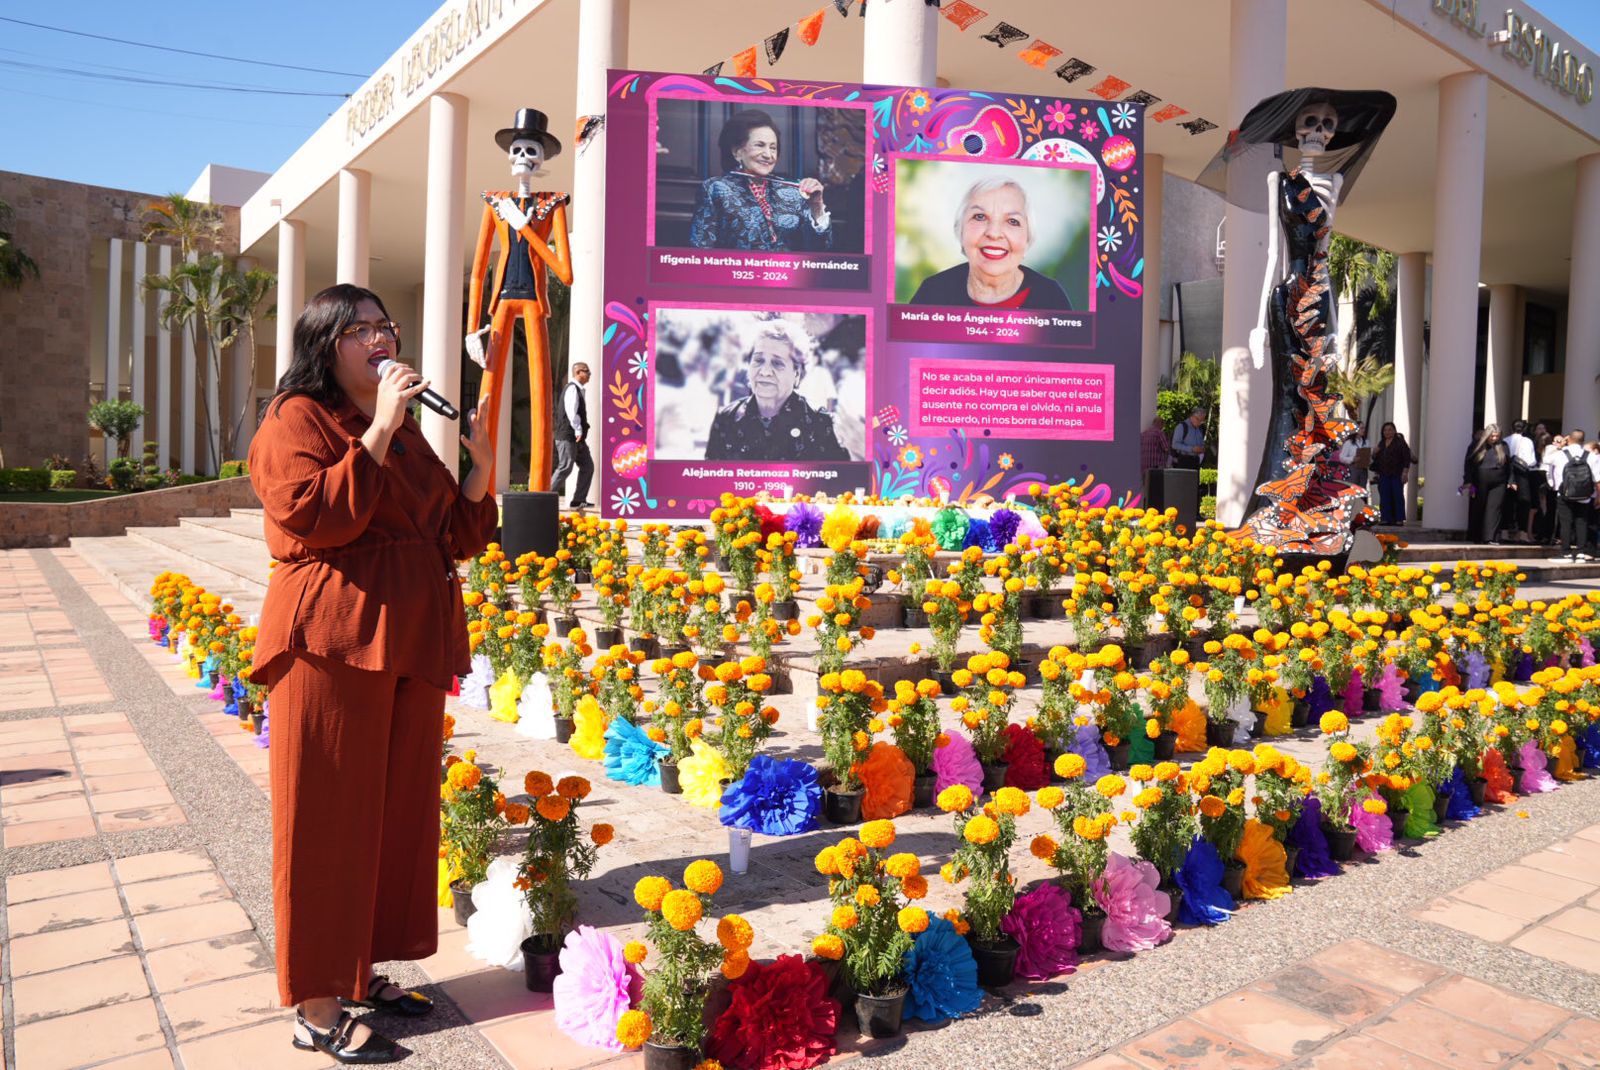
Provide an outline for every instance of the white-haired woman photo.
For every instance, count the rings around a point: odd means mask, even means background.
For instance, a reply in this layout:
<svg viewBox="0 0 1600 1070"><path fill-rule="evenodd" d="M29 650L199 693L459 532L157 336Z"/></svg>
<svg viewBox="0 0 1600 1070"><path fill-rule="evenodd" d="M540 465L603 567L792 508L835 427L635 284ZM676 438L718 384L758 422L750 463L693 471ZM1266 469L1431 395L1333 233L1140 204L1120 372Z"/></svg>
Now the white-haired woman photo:
<svg viewBox="0 0 1600 1070"><path fill-rule="evenodd" d="M987 177L973 184L962 199L954 222L955 237L966 262L936 273L922 282L911 299L911 304L1036 309L1071 309L1071 301L1056 280L1022 264L1036 234L1027 194L1019 183L1003 177Z"/></svg>
<svg viewBox="0 0 1600 1070"><path fill-rule="evenodd" d="M814 340L801 327L787 320L767 320L754 331L742 365L751 393L719 409L712 421L705 454L706 461L828 462L850 460L849 453L839 444L832 417L811 407L796 391L816 350Z"/></svg>

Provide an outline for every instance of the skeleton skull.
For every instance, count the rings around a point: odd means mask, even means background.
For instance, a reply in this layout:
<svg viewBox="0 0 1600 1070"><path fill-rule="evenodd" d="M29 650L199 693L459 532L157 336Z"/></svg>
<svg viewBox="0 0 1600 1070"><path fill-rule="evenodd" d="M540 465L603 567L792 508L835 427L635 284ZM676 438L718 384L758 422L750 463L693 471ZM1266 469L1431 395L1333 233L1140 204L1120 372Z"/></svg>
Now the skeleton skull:
<svg viewBox="0 0 1600 1070"><path fill-rule="evenodd" d="M518 177L544 174L543 167L545 156L543 144L539 140L519 138L512 141L508 149L508 159L513 177Z"/></svg>
<svg viewBox="0 0 1600 1070"><path fill-rule="evenodd" d="M1332 105L1327 103L1317 103L1306 106L1300 113L1296 122L1296 135L1298 147L1302 153L1320 153L1325 152L1337 129L1338 115Z"/></svg>

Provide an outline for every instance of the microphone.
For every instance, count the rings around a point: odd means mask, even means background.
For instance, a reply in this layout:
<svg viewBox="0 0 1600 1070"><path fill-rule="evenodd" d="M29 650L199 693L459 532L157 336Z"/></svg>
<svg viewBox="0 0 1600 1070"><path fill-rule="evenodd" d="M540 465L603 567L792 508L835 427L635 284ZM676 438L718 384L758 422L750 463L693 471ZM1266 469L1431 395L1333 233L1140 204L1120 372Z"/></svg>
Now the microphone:
<svg viewBox="0 0 1600 1070"><path fill-rule="evenodd" d="M433 412L452 420L459 420L460 412L445 398L431 389L424 389L416 398ZM389 366L398 363L391 359L385 359L378 364L378 370L380 375L384 374Z"/></svg>

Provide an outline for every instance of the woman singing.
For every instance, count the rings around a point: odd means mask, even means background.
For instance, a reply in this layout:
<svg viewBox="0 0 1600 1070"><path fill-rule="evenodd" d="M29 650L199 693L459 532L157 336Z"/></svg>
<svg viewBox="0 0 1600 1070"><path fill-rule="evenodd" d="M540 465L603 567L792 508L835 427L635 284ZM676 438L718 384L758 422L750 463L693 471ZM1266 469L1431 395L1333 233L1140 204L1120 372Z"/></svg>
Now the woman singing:
<svg viewBox="0 0 1600 1070"><path fill-rule="evenodd" d="M703 182L691 224L690 241L694 247L763 251L817 251L832 248L831 218L823 199L823 185L817 178L805 177L796 182L773 175L780 158L780 141L775 121L765 112L751 109L735 113L723 127L717 139L726 173Z"/></svg>
<svg viewBox="0 0 1600 1070"><path fill-rule="evenodd" d="M487 486L493 455L486 420L473 413L463 441L475 464L460 487L426 441L406 407L427 385L406 365L380 363L400 355L399 331L375 293L352 285L336 285L313 296L294 326L294 356L249 450L251 480L264 508L266 541L275 561L260 624L253 681L268 686L274 747L270 748L277 970L281 1001L297 1006L293 1046L321 1051L342 1063L391 1062L403 1053L394 1043L349 1015L349 1005L409 1016L429 1013L432 1002L372 974L374 962L423 959L437 950L435 887L438 840L438 769L445 691L469 666L468 641L455 562L483 550L495 531L496 503Z"/></svg>

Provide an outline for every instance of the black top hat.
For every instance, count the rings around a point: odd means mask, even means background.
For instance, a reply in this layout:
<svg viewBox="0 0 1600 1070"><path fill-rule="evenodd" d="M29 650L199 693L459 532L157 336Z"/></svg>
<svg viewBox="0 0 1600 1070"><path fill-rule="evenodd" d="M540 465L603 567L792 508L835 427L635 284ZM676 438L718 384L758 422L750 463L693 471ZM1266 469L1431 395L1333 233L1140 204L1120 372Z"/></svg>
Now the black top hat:
<svg viewBox="0 0 1600 1070"><path fill-rule="evenodd" d="M495 136L496 143L503 150L508 150L513 141L519 139L538 140L543 146L546 160L559 155L562 150L561 142L547 131L548 118L542 111L530 108L522 108L517 111L513 126L498 131Z"/></svg>

